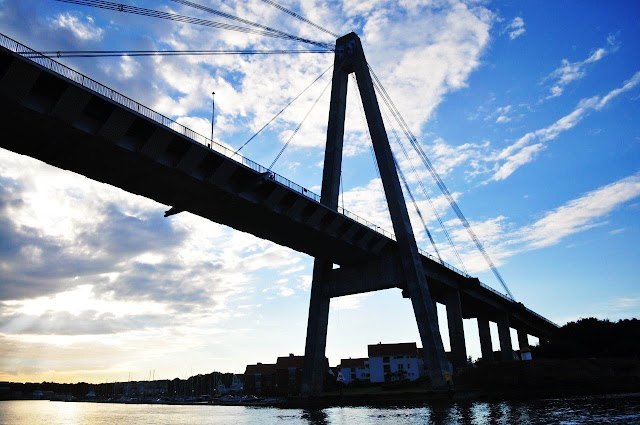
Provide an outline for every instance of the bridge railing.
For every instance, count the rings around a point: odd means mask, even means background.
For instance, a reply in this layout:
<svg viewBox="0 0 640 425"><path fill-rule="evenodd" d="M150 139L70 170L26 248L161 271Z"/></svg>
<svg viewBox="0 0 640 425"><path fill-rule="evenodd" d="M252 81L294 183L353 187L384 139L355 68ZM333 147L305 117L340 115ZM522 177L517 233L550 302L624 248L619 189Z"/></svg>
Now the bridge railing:
<svg viewBox="0 0 640 425"><path fill-rule="evenodd" d="M530 309L526 307L524 307L527 312L552 325L556 327L560 327L559 325L552 321L537 313Z"/></svg>
<svg viewBox="0 0 640 425"><path fill-rule="evenodd" d="M0 33L0 46L20 55L29 60L115 102L199 143L220 154L259 173L268 173L273 180L286 187L320 204L320 196L300 185L239 154L233 149L210 139L159 113L108 87L54 60L50 57L36 51ZM335 204L337 212L351 219L392 240L396 240L394 233L390 232L371 222ZM440 260L419 247L420 253L430 259L465 277L471 277L470 275L450 264ZM486 288L506 299L511 299L487 285L481 285Z"/></svg>

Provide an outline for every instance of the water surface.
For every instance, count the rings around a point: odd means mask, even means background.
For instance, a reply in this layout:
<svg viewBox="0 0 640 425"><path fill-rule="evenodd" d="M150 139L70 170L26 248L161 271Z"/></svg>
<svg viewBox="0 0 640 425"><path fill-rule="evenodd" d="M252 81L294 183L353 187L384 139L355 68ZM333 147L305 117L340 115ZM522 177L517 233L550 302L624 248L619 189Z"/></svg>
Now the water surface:
<svg viewBox="0 0 640 425"><path fill-rule="evenodd" d="M308 410L226 406L187 406L110 404L37 401L0 401L0 425L141 425L223 424L256 425L289 424L313 425L346 424L352 425L373 424L469 424L478 425L501 424L509 425L554 424L640 424L640 395L625 395L541 400L526 402L471 402L429 405L408 408L352 407L336 407L313 411Z"/></svg>

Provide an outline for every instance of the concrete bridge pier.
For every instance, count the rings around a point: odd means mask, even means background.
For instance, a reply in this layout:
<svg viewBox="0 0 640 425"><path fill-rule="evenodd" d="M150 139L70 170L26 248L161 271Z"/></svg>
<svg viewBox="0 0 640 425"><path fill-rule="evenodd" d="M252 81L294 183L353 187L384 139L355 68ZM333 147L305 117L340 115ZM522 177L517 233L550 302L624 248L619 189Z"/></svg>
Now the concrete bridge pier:
<svg viewBox="0 0 640 425"><path fill-rule="evenodd" d="M462 310L460 296L460 292L456 290L454 291L449 291L446 295L446 306L448 327L452 357L452 363L454 368L465 367L467 363L467 356L464 332Z"/></svg>
<svg viewBox="0 0 640 425"><path fill-rule="evenodd" d="M448 373L448 366L437 323L437 316L426 278L420 254L418 250L395 164L370 73L360 40L354 32L337 39L334 67L321 196L321 203L332 209L336 209L340 184L345 112L348 77L354 71L360 95L396 238L400 262L407 294L410 296L425 354L425 366L433 388L448 389L451 379ZM324 369L317 366L324 361L324 351L326 344L326 323L324 310L320 319L316 315L322 306L315 306L314 294L321 300L325 297L330 298L323 266L322 272L314 273L307 339L303 376L302 392L306 395L320 394ZM314 267L324 263L315 262ZM332 273L328 268L326 275ZM329 303L327 298L327 313Z"/></svg>
<svg viewBox="0 0 640 425"><path fill-rule="evenodd" d="M513 353L510 330L509 319L509 315L505 313L500 315L497 320L498 331L500 344L501 356L501 360L504 362L508 362L513 361Z"/></svg>
<svg viewBox="0 0 640 425"><path fill-rule="evenodd" d="M311 292L303 373L302 390L303 394L316 395L322 393L324 376L326 369L325 351L326 345L330 298L327 287L330 281L333 263L325 259L316 258L314 262L314 268ZM349 73L343 69L337 55L334 57L334 65L331 96L321 192L321 203L334 210L337 205L339 193L342 158L348 77Z"/></svg>
<svg viewBox="0 0 640 425"><path fill-rule="evenodd" d="M315 259L314 266L309 311L309 316L305 349L305 364L303 370L304 377L302 391L307 394L321 394L323 387L324 376L326 369L325 350L326 346L330 301L330 297L327 292L327 286L332 268L332 263L321 259Z"/></svg>
<svg viewBox="0 0 640 425"><path fill-rule="evenodd" d="M523 329L517 329L517 333L519 345L519 349L521 350L525 348L529 348L528 335L527 331Z"/></svg>
<svg viewBox="0 0 640 425"><path fill-rule="evenodd" d="M482 358L488 362L494 362L493 350L489 320L485 317L477 317L479 338L480 342Z"/></svg>

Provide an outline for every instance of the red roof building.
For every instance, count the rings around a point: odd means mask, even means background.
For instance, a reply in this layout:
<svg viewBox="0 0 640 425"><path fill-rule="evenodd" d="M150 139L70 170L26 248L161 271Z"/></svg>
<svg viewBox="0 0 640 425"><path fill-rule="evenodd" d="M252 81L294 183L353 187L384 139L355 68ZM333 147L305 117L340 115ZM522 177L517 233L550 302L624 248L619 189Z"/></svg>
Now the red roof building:
<svg viewBox="0 0 640 425"><path fill-rule="evenodd" d="M385 344L380 343L373 345L368 345L368 353L369 357L398 356L404 355L405 356L418 356L418 350L417 346L415 342L411 343L407 343Z"/></svg>
<svg viewBox="0 0 640 425"><path fill-rule="evenodd" d="M276 394L276 364L266 364L258 363L254 365L247 365L244 376L244 392L248 394L257 395L272 395Z"/></svg>

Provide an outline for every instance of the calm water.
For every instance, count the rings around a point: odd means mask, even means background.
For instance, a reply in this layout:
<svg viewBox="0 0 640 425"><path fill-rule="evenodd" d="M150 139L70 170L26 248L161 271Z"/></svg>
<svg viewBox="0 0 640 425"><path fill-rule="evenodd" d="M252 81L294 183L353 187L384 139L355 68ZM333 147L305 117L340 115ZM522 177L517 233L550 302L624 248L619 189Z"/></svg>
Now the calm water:
<svg viewBox="0 0 640 425"><path fill-rule="evenodd" d="M0 425L97 425L108 424L129 425L236 424L249 425L294 424L317 425L340 424L503 424L640 424L640 395L590 398L556 399L528 402L499 402L495 403L475 402L407 408L374 408L358 407L332 408L316 411L219 406L120 405L116 404L72 403L41 401L0 401Z"/></svg>

